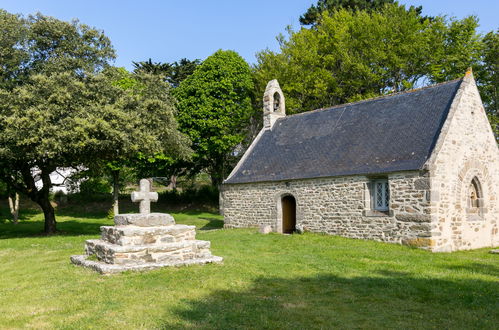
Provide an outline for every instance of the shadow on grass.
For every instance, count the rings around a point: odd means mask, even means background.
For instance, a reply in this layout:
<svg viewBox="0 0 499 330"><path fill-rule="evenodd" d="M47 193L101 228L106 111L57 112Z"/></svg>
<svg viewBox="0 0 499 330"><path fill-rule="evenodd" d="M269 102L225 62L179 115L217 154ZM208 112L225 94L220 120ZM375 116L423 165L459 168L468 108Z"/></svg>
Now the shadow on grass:
<svg viewBox="0 0 499 330"><path fill-rule="evenodd" d="M19 214L18 220L22 222L22 221L26 221L31 219L34 215L40 214L41 211L34 209L23 209ZM0 224L12 224L12 217L9 211L5 209L1 209L0 212Z"/></svg>
<svg viewBox="0 0 499 330"><path fill-rule="evenodd" d="M210 221L198 230L210 230L219 229L223 228L224 222L223 220L215 218L209 217L199 217L200 220L205 220Z"/></svg>
<svg viewBox="0 0 499 330"><path fill-rule="evenodd" d="M12 224L0 224L0 239L19 238L30 238L46 236L43 232L44 226L44 221L29 221L25 222L20 222L16 225ZM68 221L57 222L57 228L58 230L56 234L51 236L69 236L92 235L100 235L100 227L104 225L109 225L109 223L101 222L88 222L73 220Z"/></svg>
<svg viewBox="0 0 499 330"><path fill-rule="evenodd" d="M452 270L461 271L466 271L472 273L480 274L485 275L496 276L499 280L499 267L497 266L485 264L475 263L467 265L446 266L448 267L445 267Z"/></svg>
<svg viewBox="0 0 499 330"><path fill-rule="evenodd" d="M186 300L182 302L183 307L174 312L183 320L182 325L188 324L194 328L246 329L253 328L272 329L343 328L368 328L373 329L400 328L404 329L425 328L474 328L491 329L499 323L499 316L497 312L499 297L499 286L497 282L476 280L458 280L452 281L433 278L418 278L408 274L401 274L391 271L390 275L348 278L326 274L313 277L291 278L270 278L264 277L256 279L248 289L234 290L219 290L200 300ZM168 329L181 327L177 324L163 324L161 328Z"/></svg>

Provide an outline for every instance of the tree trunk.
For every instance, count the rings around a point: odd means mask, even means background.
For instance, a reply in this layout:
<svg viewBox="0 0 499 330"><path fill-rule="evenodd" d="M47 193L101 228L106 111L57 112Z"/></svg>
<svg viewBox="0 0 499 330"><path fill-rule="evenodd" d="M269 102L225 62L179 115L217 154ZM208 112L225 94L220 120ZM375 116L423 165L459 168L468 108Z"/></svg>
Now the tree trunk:
<svg viewBox="0 0 499 330"><path fill-rule="evenodd" d="M49 235L56 233L56 226L55 211L50 201L49 197L50 189L52 185L50 174L55 168L51 170L47 168L45 169L41 169L41 177L43 185L42 189L37 193L36 200L42 209L44 213L45 222L44 225L44 232Z"/></svg>
<svg viewBox="0 0 499 330"><path fill-rule="evenodd" d="M9 204L10 212L13 218L13 222L16 226L18 224L19 206L19 195L16 191L13 198L12 195L9 194L8 200Z"/></svg>
<svg viewBox="0 0 499 330"><path fill-rule="evenodd" d="M113 170L112 172L113 186L113 209L114 215L120 214L119 213L119 189L120 191L119 183L120 171L118 170Z"/></svg>
<svg viewBox="0 0 499 330"><path fill-rule="evenodd" d="M172 190L176 190L177 188L177 176L175 175L171 175L170 182L170 186Z"/></svg>
<svg viewBox="0 0 499 330"><path fill-rule="evenodd" d="M49 200L48 195L48 194L44 195L40 197L39 196L38 203L41 208L42 208L44 215L45 220L44 227L44 232L47 234L54 234L56 231L56 226L55 211Z"/></svg>

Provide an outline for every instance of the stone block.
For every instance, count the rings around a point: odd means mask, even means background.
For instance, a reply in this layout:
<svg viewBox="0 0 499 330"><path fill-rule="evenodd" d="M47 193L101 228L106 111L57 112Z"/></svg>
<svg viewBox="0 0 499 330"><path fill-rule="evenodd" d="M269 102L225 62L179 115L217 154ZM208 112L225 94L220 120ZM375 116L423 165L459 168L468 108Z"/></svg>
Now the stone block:
<svg viewBox="0 0 499 330"><path fill-rule="evenodd" d="M402 240L402 244L415 247L422 248L430 248L435 246L435 240L428 238L407 238L409 239L404 239Z"/></svg>
<svg viewBox="0 0 499 330"><path fill-rule="evenodd" d="M272 227L269 225L261 225L259 231L262 234L268 234L272 232Z"/></svg>
<svg viewBox="0 0 499 330"><path fill-rule="evenodd" d="M210 256L199 258L158 263L129 264L125 265L109 264L97 261L88 260L88 255L75 255L70 257L73 264L92 269L102 274L108 275L128 271L144 271L156 269L164 267L174 267L196 265L211 263L222 263L223 258L216 256Z"/></svg>
<svg viewBox="0 0 499 330"><path fill-rule="evenodd" d="M98 260L108 264L138 264L152 262L161 262L196 258L198 254L205 256L209 254L210 242L207 241L194 240L154 245L145 244L147 245L123 246L109 243L102 240L88 240L86 243L86 255L96 255Z"/></svg>
<svg viewBox="0 0 499 330"><path fill-rule="evenodd" d="M175 223L174 219L171 215L162 213L151 213L147 214L119 214L114 216L114 221L117 226L122 226L131 225L145 227L164 226L176 224Z"/></svg>
<svg viewBox="0 0 499 330"><path fill-rule="evenodd" d="M125 245L135 245L156 244L171 243L186 240L195 240L195 226L181 225L160 226L150 227L143 227L128 225L130 226L101 226L101 239L110 243L124 246Z"/></svg>
<svg viewBox="0 0 499 330"><path fill-rule="evenodd" d="M415 222L419 223L424 222L431 222L431 216L429 215L420 214L414 213L410 213L412 214L398 214L395 216L396 220L403 222Z"/></svg>

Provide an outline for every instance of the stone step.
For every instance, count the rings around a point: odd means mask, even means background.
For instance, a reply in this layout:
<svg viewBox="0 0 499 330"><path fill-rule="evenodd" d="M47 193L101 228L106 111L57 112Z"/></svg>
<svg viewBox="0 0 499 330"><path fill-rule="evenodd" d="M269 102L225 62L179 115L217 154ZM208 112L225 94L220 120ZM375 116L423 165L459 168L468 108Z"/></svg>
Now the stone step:
<svg viewBox="0 0 499 330"><path fill-rule="evenodd" d="M179 266L185 266L210 263L222 263L223 258L216 256L183 260L175 260L166 262L135 264L127 264L123 265L115 264L108 264L103 262L88 260L88 255L75 255L70 257L73 264L83 266L94 270L102 274L108 274L119 273L125 271L142 271L155 269L164 267Z"/></svg>
<svg viewBox="0 0 499 330"><path fill-rule="evenodd" d="M161 213L149 213L147 214L119 214L114 216L114 221L117 226L134 225L144 227L159 226L174 225L175 221L173 217L169 214Z"/></svg>
<svg viewBox="0 0 499 330"><path fill-rule="evenodd" d="M131 246L125 246L114 244L101 240L86 240L85 250L87 255L95 255L98 260L110 264L138 264L150 262L172 262L176 260L185 260L197 258L206 258L211 256L209 241L191 240L171 243L139 245Z"/></svg>
<svg viewBox="0 0 499 330"><path fill-rule="evenodd" d="M125 245L144 245L153 244L158 245L168 243L180 242L186 240L195 240L195 226L180 225L145 227L129 225L127 226L101 226L101 239L110 243L124 246Z"/></svg>

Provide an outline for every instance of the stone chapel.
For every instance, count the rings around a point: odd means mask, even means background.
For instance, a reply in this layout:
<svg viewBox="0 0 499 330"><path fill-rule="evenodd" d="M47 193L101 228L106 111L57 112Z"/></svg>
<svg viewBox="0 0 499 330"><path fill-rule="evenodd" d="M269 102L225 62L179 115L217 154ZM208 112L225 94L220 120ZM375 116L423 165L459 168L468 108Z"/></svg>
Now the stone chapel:
<svg viewBox="0 0 499 330"><path fill-rule="evenodd" d="M277 233L293 233L296 228L353 238L367 239L411 245L437 252L499 246L499 149L479 95L471 69L463 78L427 87L348 104L286 116L284 96L276 80L270 81L264 95L264 127L224 183L221 192L225 224L227 228L269 225Z"/></svg>

